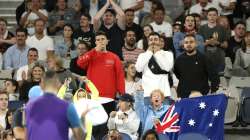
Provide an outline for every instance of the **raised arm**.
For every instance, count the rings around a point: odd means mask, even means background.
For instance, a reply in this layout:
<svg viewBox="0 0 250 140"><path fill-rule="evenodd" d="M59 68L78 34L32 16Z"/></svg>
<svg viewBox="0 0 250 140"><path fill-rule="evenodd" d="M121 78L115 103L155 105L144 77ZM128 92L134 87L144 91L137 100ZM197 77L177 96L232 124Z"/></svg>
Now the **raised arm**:
<svg viewBox="0 0 250 140"><path fill-rule="evenodd" d="M97 56L97 51L94 49L92 49L92 50L83 55L78 57L77 64L80 68L85 69L86 69L90 61Z"/></svg>
<svg viewBox="0 0 250 140"><path fill-rule="evenodd" d="M130 7L129 9L132 9L136 11L142 9L144 6L144 0L141 0L137 1L135 6Z"/></svg>
<svg viewBox="0 0 250 140"><path fill-rule="evenodd" d="M141 53L139 56L135 65L136 69L136 71L141 72L145 69L145 66L146 68L149 61L153 54L153 52L148 50L144 53Z"/></svg>
<svg viewBox="0 0 250 140"><path fill-rule="evenodd" d="M110 4L109 0L107 0L106 4L100 9L94 17L93 20L93 26L95 31L97 32L98 31L101 24L100 20L103 15L110 5Z"/></svg>
<svg viewBox="0 0 250 140"><path fill-rule="evenodd" d="M117 14L117 23L119 27L123 30L125 30L125 14L123 10L122 10L120 6L119 6L112 0L106 0L111 2L109 3L111 4L113 9L114 9Z"/></svg>

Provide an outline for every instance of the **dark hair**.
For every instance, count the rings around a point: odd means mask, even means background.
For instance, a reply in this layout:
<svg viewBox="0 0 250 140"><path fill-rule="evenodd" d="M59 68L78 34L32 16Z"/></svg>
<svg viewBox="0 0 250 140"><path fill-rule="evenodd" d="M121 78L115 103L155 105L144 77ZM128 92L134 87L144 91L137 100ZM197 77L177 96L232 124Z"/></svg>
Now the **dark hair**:
<svg viewBox="0 0 250 140"><path fill-rule="evenodd" d="M131 61L126 61L124 64L124 65L125 78L127 78L127 71L126 68L127 70L129 66L133 64L135 64L135 62ZM136 77L136 74L135 77L133 77L134 82Z"/></svg>
<svg viewBox="0 0 250 140"><path fill-rule="evenodd" d="M52 70L49 70L45 72L42 78L43 79L42 82L46 88L46 86L52 86L58 83L55 82L58 81L59 81L59 77L56 71Z"/></svg>
<svg viewBox="0 0 250 140"><path fill-rule="evenodd" d="M68 28L69 26L74 33L74 27L70 24L66 24L62 27L65 28L67 26Z"/></svg>
<svg viewBox="0 0 250 140"><path fill-rule="evenodd" d="M27 37L28 33L26 28L19 27L21 28L17 28L16 31L16 35L18 32L22 32L25 33L25 37L26 35Z"/></svg>
<svg viewBox="0 0 250 140"><path fill-rule="evenodd" d="M181 30L183 32L185 32L185 26L184 28L185 21L187 17L193 17L194 21L194 28L197 32L197 29L195 17L193 14L189 14L185 16L183 22Z"/></svg>
<svg viewBox="0 0 250 140"><path fill-rule="evenodd" d="M104 36L107 38L107 34L106 33L102 31L100 31L96 32L96 36L95 34L96 37L99 36L103 35Z"/></svg>
<svg viewBox="0 0 250 140"><path fill-rule="evenodd" d="M73 39L74 27L70 24L66 24L63 26L63 30L66 26L67 27L71 28L72 31L71 40L73 42ZM72 44L71 49L74 44L75 43L73 43Z"/></svg>
<svg viewBox="0 0 250 140"><path fill-rule="evenodd" d="M156 138L156 140L159 140L159 137L157 133L154 129L150 129L146 131L143 135L141 140L146 140L146 137L151 134L153 134Z"/></svg>
<svg viewBox="0 0 250 140"><path fill-rule="evenodd" d="M13 125L10 123L9 124L8 118L12 113L12 118L14 115L15 110L8 109L8 110L5 117L6 127L5 129L7 130L12 128Z"/></svg>
<svg viewBox="0 0 250 140"><path fill-rule="evenodd" d="M152 3L152 5L156 5L156 9L157 7L164 8L163 3L162 5L161 1L153 0Z"/></svg>
<svg viewBox="0 0 250 140"><path fill-rule="evenodd" d="M146 36L145 36L143 32L143 38L142 36L143 43L142 41L143 45L143 49L145 52L148 48L148 40ZM148 24L144 26L143 25L143 30L145 27L149 27L152 31L153 33L154 31L153 27L149 24Z"/></svg>
<svg viewBox="0 0 250 140"><path fill-rule="evenodd" d="M127 29L125 32L125 36L126 36L128 32L134 32L136 34L134 30L130 29Z"/></svg>
<svg viewBox="0 0 250 140"><path fill-rule="evenodd" d="M13 79L6 79L5 82L9 81L10 83L11 81L12 85L16 87L16 88L14 92L18 93L16 92L18 92L18 88L19 86L17 81Z"/></svg>
<svg viewBox="0 0 250 140"><path fill-rule="evenodd" d="M212 7L208 9L207 12L207 13L212 12L216 12L218 16L218 10L216 8Z"/></svg>
<svg viewBox="0 0 250 140"><path fill-rule="evenodd" d="M246 28L246 23L243 21L241 20L237 22L234 24L234 30L239 24L245 26Z"/></svg>
<svg viewBox="0 0 250 140"><path fill-rule="evenodd" d="M105 14L109 12L114 16L116 16L116 13L114 9L110 8L106 9L107 10L103 13Z"/></svg>
<svg viewBox="0 0 250 140"><path fill-rule="evenodd" d="M29 48L28 53L28 55L30 51L33 51L38 53L38 50L36 48L32 47L33 48Z"/></svg>
<svg viewBox="0 0 250 140"><path fill-rule="evenodd" d="M154 14L156 11L162 11L165 15L165 8L161 5L162 6L158 5L153 11Z"/></svg>
<svg viewBox="0 0 250 140"><path fill-rule="evenodd" d="M80 44L84 44L86 47L88 51L92 48L90 48L90 43L87 42L83 40L79 40L78 45L77 43L77 48Z"/></svg>
<svg viewBox="0 0 250 140"><path fill-rule="evenodd" d="M153 32L149 34L149 38L151 36L158 36L160 39L160 34L156 32Z"/></svg>
<svg viewBox="0 0 250 140"><path fill-rule="evenodd" d="M166 50L171 50L168 46L167 42L167 38L165 36L161 35L160 34L160 39L163 39L164 45L165 46L161 49Z"/></svg>
<svg viewBox="0 0 250 140"><path fill-rule="evenodd" d="M125 10L124 13L131 12L133 12L134 14L135 10L133 9L129 8Z"/></svg>
<svg viewBox="0 0 250 140"><path fill-rule="evenodd" d="M82 15L79 17L85 16L83 17L87 17L89 21L91 21L91 17L89 13L84 12L80 14Z"/></svg>
<svg viewBox="0 0 250 140"><path fill-rule="evenodd" d="M3 18L0 17L0 21L4 22L6 25L7 27L8 24L7 20Z"/></svg>

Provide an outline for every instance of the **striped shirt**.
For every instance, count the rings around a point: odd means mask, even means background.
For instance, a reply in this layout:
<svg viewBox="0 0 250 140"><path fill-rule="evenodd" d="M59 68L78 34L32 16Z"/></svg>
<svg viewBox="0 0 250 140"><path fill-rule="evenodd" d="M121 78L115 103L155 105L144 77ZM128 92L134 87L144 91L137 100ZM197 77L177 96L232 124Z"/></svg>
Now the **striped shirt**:
<svg viewBox="0 0 250 140"><path fill-rule="evenodd" d="M129 61L136 62L137 58L138 58L139 54L144 52L145 51L139 48L135 47L132 49L130 49L124 46L122 49L124 61L126 62Z"/></svg>

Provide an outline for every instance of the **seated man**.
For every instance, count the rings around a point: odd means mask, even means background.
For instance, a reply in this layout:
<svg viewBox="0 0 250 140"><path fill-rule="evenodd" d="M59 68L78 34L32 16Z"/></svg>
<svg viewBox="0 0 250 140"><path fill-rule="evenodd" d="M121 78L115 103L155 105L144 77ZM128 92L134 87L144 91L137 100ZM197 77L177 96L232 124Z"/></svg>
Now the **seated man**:
<svg viewBox="0 0 250 140"><path fill-rule="evenodd" d="M117 111L113 111L110 113L110 117L107 124L109 129L112 130L112 129L116 129L120 132L122 132L128 134L133 140L137 140L138 138L137 132L139 128L140 121L136 113L133 109L133 105L134 99L132 95L128 94L125 94L120 97L118 105L119 106L119 110Z"/></svg>

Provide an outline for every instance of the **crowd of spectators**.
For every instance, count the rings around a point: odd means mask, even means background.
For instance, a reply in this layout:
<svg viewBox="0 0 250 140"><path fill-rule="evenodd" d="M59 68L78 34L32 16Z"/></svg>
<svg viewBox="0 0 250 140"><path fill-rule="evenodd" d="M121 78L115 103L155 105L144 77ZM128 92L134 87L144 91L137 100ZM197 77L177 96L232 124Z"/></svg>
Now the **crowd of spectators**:
<svg viewBox="0 0 250 140"><path fill-rule="evenodd" d="M250 77L250 0L173 0L152 0L25 0L16 10L17 23L15 33L8 31L8 21L0 16L0 70L11 72L11 79L3 79L5 84L0 87L0 135L4 140L23 139L27 136L31 139L46 134L38 132L39 125L32 123L36 119L31 113L34 109L36 100L29 101L31 97L29 93L31 88L40 84L44 95L36 102L47 107L53 100L52 106L44 109L49 113L45 117L55 114L56 107L63 103L64 110L71 110L64 113L67 119L59 121L68 121L68 124L61 124L56 120L54 126L72 127L75 138L79 139L82 130L74 129L82 127L86 132L84 123L79 124L80 120L72 120L75 116L67 118L69 112L75 115L75 108L57 99L50 97L52 91L55 95L59 89L56 84L67 85L66 92L73 95L80 87L90 92L86 81L91 80L99 93L99 97L106 101L101 103L109 117L106 123L91 128L91 135L98 140L107 135L108 140L113 136L117 139L122 139L114 130L127 134L134 140L140 139L145 140L158 139L156 132L152 129L159 121L159 119L174 101L190 97L191 92L197 92L203 95L214 94L220 87L226 85L219 81L221 77L229 81L232 76ZM59 138L60 132L52 136L49 138ZM226 64L226 57L231 65ZM63 115L62 110L56 112ZM46 114L41 111L39 115ZM84 118L86 114L79 118Z"/></svg>

